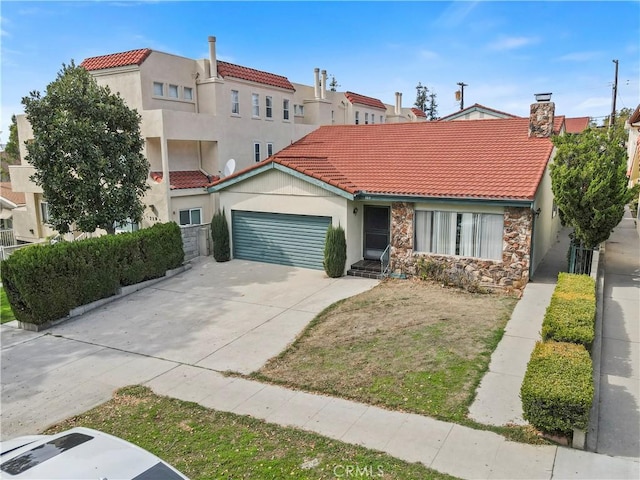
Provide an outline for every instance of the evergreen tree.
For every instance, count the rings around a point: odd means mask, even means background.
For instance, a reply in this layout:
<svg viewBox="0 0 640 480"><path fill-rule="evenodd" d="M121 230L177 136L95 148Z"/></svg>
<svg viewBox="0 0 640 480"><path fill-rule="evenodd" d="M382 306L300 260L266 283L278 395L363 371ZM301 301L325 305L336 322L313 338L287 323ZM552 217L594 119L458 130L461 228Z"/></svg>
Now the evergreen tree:
<svg viewBox="0 0 640 480"><path fill-rule="evenodd" d="M343 275L346 263L346 241L344 229L339 225L336 227L330 224L326 234L325 244L324 259L323 263L325 271L330 278L337 278Z"/></svg>
<svg viewBox="0 0 640 480"><path fill-rule="evenodd" d="M148 187L147 182L149 164L142 154L143 140L140 135L140 114L128 107L118 94L112 94L108 87L100 87L87 70L72 63L63 66L56 79L48 85L44 97L36 90L22 99L35 139L27 144L28 154L26 160L35 167L36 173L30 178L42 188L49 207L49 221L59 233L68 233L73 223L79 231L92 232L100 227L113 235L115 226L129 221L140 222L144 207L140 199Z"/></svg>
<svg viewBox="0 0 640 480"><path fill-rule="evenodd" d="M228 226L224 210L214 213L211 223L211 230L213 245L213 256L217 262L225 262L230 260L230 238Z"/></svg>

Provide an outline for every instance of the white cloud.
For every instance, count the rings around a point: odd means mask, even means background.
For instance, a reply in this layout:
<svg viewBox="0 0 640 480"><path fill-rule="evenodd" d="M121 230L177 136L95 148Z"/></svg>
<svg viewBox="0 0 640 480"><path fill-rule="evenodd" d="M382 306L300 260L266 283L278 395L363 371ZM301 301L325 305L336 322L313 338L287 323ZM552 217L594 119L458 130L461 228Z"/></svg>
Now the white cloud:
<svg viewBox="0 0 640 480"><path fill-rule="evenodd" d="M574 52L570 53L560 56L557 60L561 61L565 61L582 62L591 60L599 56L601 52L593 51L585 51L581 52Z"/></svg>
<svg viewBox="0 0 640 480"><path fill-rule="evenodd" d="M444 11L433 23L435 26L454 27L459 26L477 5L480 1L452 1Z"/></svg>
<svg viewBox="0 0 640 480"><path fill-rule="evenodd" d="M426 60L433 60L439 58L439 54L435 52L430 50L423 49L418 52L419 59L420 58Z"/></svg>
<svg viewBox="0 0 640 480"><path fill-rule="evenodd" d="M524 37L520 36L516 37L507 37L505 36L489 44L488 47L489 49L499 51L512 50L538 43L540 41L535 37Z"/></svg>

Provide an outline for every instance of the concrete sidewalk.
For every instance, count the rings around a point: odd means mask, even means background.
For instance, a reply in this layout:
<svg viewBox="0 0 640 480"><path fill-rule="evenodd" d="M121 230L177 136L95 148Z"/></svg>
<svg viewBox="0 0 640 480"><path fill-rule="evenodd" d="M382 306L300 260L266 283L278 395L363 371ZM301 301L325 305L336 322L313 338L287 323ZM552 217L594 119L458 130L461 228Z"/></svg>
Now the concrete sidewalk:
<svg viewBox="0 0 640 480"><path fill-rule="evenodd" d="M234 377L226 377L217 372L192 366L181 365L145 383L159 394L198 403L208 408L256 417L265 421L312 431L327 437L381 451L409 462L419 462L438 471L466 479L636 479L640 477L640 463L625 459L553 446L535 446L508 441L500 435L418 415L387 410L377 407L322 395L317 395Z"/></svg>
<svg viewBox="0 0 640 480"><path fill-rule="evenodd" d="M602 329L600 376L600 397L598 421L596 451L604 454L640 460L640 241L633 218L628 209L622 221L614 230L605 247L604 301Z"/></svg>
<svg viewBox="0 0 640 480"><path fill-rule="evenodd" d="M506 327L504 335L492 356L488 371L483 378L476 392L476 397L469 410L469 417L482 424L502 426L510 423L522 425L527 423L523 418L520 396L520 389L533 348L540 337L541 328L544 315L557 282L558 273L567 271L566 253L569 247L569 230L565 228L559 234L559 240L549 250L540 264L533 279L525 287L522 298L518 302Z"/></svg>

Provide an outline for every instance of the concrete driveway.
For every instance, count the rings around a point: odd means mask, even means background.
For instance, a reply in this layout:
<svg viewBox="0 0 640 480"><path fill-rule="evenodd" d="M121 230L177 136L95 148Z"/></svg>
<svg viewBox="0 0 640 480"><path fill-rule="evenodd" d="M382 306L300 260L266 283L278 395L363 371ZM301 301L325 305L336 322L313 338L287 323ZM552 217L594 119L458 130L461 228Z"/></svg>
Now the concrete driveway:
<svg viewBox="0 0 640 480"><path fill-rule="evenodd" d="M331 279L319 271L237 260L221 264L208 258L195 261L192 269L40 333L19 330L10 323L1 326L2 360L2 407L0 415L2 439L39 431L50 424L84 411L109 399L116 388L135 383L144 383L169 372L180 365L190 365L212 370L249 373L258 369L270 358L282 351L320 311L334 302L372 288L378 281L351 277Z"/></svg>

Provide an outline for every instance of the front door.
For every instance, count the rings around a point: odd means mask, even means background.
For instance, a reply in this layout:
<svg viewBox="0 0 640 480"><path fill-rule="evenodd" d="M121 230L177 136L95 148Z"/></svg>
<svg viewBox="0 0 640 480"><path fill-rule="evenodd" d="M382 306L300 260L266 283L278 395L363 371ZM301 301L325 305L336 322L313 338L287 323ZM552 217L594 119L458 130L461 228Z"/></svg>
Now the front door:
<svg viewBox="0 0 640 480"><path fill-rule="evenodd" d="M364 258L371 260L379 260L384 251L389 244L390 236L390 220L389 222L390 211L389 207L371 206L364 206Z"/></svg>

